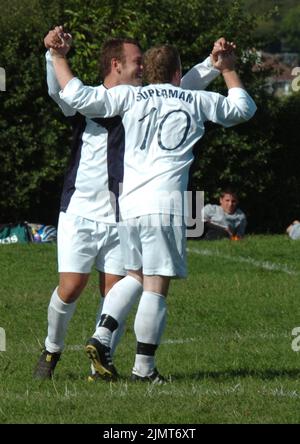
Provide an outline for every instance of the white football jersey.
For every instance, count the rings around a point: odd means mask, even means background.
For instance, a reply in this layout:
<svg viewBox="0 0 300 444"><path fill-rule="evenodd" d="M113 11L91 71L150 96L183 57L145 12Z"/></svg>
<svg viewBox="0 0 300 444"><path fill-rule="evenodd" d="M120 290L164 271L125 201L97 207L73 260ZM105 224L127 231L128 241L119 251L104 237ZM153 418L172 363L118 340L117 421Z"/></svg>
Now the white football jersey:
<svg viewBox="0 0 300 444"><path fill-rule="evenodd" d="M79 79L73 78L59 95L70 106L89 118L118 116L122 119L123 133L120 137L116 177L122 185L121 196L119 200L122 220L148 214L159 213L184 214L183 201L179 196L183 196L187 184L189 168L193 160L193 145L204 135L204 122L208 120L229 127L245 121L252 117L256 109L255 103L243 88L230 88L227 97L211 92L184 90L169 84L153 84L145 87L119 86L106 90L101 87L84 86Z"/></svg>
<svg viewBox="0 0 300 444"><path fill-rule="evenodd" d="M57 82L50 53L48 51L46 55L47 65L47 79L49 95L57 102L66 117L68 117L73 129L73 136L70 161L65 176L61 200L60 210L69 213L80 216L93 221L108 223L115 223L115 215L111 206L108 182L107 141L108 130L106 129L105 124L112 126L111 119L101 119L101 123L84 117L71 107L65 104L59 97L60 86ZM118 124L118 117L114 121ZM98 87L105 89L102 85Z"/></svg>
<svg viewBox="0 0 300 444"><path fill-rule="evenodd" d="M115 201L114 197L118 192L120 178L122 179L123 170L119 168L124 160L120 158L119 144L122 143L124 130L121 118L117 116L109 119L90 119L78 114L76 109L64 102L59 96L60 88L56 78L49 50L46 54L47 80L49 94L61 108L65 116L70 117L70 121L73 127L73 140L70 164L66 173L61 200L61 211L71 213L95 221L107 223L115 223L114 209ZM192 68L182 79L182 88L203 89L221 73L214 69L208 57L201 63ZM106 90L102 85L96 88Z"/></svg>

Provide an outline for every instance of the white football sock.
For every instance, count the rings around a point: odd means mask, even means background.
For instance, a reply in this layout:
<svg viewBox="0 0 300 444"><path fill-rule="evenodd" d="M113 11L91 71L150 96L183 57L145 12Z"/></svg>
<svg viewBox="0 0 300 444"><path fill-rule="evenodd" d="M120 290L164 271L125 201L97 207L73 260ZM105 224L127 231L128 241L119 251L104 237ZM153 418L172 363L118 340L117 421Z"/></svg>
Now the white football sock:
<svg viewBox="0 0 300 444"><path fill-rule="evenodd" d="M66 303L61 300L57 292L57 287L52 294L48 308L48 335L45 341L45 346L46 350L52 353L62 352L64 345L64 341L66 334L68 324L75 310L76 306L76 302L70 303Z"/></svg>
<svg viewBox="0 0 300 444"><path fill-rule="evenodd" d="M117 329L112 333L111 342L111 350L110 354L112 358L113 357L116 347L120 340L124 332L125 326L125 322L122 322L124 323L119 324ZM97 312L95 330L96 330L100 321L103 306L104 302L104 298L102 296L100 299L99 307ZM94 367L92 363L91 365L91 371L93 375L94 373L95 375L96 371Z"/></svg>
<svg viewBox="0 0 300 444"><path fill-rule="evenodd" d="M124 324L130 310L141 294L143 289L142 285L134 278L130 276L126 276L115 284L107 294L105 297L102 311L102 315L106 315L112 317L118 324L119 327L113 332L117 332L112 340L112 331L105 327L97 327L93 337L97 338L104 346L111 347L114 351L124 329ZM120 325L121 329L119 330Z"/></svg>
<svg viewBox="0 0 300 444"><path fill-rule="evenodd" d="M101 295L100 300L96 316L95 330L96 329L100 321L102 311L104 302L104 296L103 298Z"/></svg>
<svg viewBox="0 0 300 444"><path fill-rule="evenodd" d="M122 323L119 322L118 327L117 329L113 331L111 339L110 348L111 346L111 351L110 353L112 358L114 356L115 350L120 341L121 337L122 337L125 330L126 319Z"/></svg>
<svg viewBox="0 0 300 444"><path fill-rule="evenodd" d="M152 356L136 354L134 366L132 371L133 373L143 377L151 375L155 367L155 360L154 356Z"/></svg>
<svg viewBox="0 0 300 444"><path fill-rule="evenodd" d="M166 318L167 310L166 299L164 296L154 292L144 291L139 304L136 316L134 326L136 337L138 343L149 344L153 346L159 345L166 323ZM142 376L146 376L152 373L155 366L154 359L154 350L151 355L141 354L136 354L135 362L133 371Z"/></svg>
<svg viewBox="0 0 300 444"><path fill-rule="evenodd" d="M104 297L100 296L100 300L96 316L95 330L96 330L98 325L100 321L101 315L102 310L104 301ZM91 364L91 372L93 375L97 372L96 371L93 364Z"/></svg>

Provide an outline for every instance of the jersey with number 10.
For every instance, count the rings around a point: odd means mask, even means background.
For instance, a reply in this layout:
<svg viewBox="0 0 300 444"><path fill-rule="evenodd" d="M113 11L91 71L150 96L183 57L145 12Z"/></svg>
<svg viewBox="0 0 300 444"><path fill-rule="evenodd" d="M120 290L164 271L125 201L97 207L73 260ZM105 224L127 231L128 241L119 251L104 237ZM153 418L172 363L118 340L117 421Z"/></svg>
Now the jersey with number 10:
<svg viewBox="0 0 300 444"><path fill-rule="evenodd" d="M144 87L119 86L106 90L102 88L84 86L79 79L73 78L60 94L61 99L84 115L90 118L119 116L122 121L123 130L118 143L118 161L115 168L120 171L116 175L122 183L119 203L122 220L147 214L161 213L182 215L184 211L183 200L177 198L186 191L189 168L193 160L193 145L204 135L204 122L208 120L229 127L245 121L252 117L256 109L255 103L243 88L230 88L227 97L212 92L184 90L169 84L154 84Z"/></svg>
<svg viewBox="0 0 300 444"><path fill-rule="evenodd" d="M114 174L118 173L116 165L120 164L120 155L118 143L123 133L123 127L118 116L107 119L98 118L94 119L85 118L59 98L60 87L57 81L50 52L48 50L46 57L48 92L53 99L59 106L66 117L67 115L73 128L73 141L70 162L66 173L61 200L61 211L74 214L90 220L111 224L116 222L112 204L116 207L116 201L112 192L118 192L118 183L119 177ZM202 62L196 65L187 72L181 81L181 86L186 89L193 89L197 90L204 89L214 79L219 75L219 71L214 69L209 57ZM98 88L104 88L103 84Z"/></svg>

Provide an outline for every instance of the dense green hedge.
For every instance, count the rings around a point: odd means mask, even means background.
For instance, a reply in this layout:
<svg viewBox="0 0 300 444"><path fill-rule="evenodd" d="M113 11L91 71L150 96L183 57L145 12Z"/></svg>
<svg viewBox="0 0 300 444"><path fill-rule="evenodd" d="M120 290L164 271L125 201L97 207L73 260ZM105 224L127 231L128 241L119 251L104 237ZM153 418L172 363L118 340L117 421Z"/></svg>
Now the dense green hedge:
<svg viewBox="0 0 300 444"><path fill-rule="evenodd" d="M69 128L55 105L48 96L45 79L43 37L51 27L62 22L74 36L74 48L71 54L72 66L76 73L87 83L94 84L100 81L97 68L99 48L103 39L110 35L127 35L138 38L145 49L155 43L170 42L177 45L182 56L183 65L186 70L208 54L214 40L221 35L236 41L243 56L243 63L239 67L244 82L258 104L258 112L251 122L229 130L225 130L216 126L209 126L206 136L199 144L197 166L194 178L194 186L206 190L206 200L213 200L222 186L230 183L240 190L242 205L249 217L249 227L251 231L280 232L292 218L300 216L299 169L299 134L296 121L300 113L300 96L296 93L283 101L265 94L261 85L264 74L250 71L254 58L242 51L255 45L254 32L257 18L246 14L242 8L241 1L217 1L195 0L187 2L176 0L126 0L122 1L94 0L55 0L50 3L36 0L11 0L8 5L7 0L0 0L0 65L6 69L7 84L5 92L0 92L0 223L24 219L49 223L56 223L63 177L69 154L70 136ZM215 90L225 91L221 78L210 87Z"/></svg>

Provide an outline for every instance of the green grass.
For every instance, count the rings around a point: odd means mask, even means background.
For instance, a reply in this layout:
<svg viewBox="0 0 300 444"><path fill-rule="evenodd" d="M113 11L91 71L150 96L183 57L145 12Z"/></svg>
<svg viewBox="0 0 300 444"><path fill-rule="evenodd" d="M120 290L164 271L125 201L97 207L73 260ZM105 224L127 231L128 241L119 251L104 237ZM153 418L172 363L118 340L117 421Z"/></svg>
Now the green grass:
<svg viewBox="0 0 300 444"><path fill-rule="evenodd" d="M59 364L53 381L39 382L32 379L32 371L40 354L47 328L46 313L50 296L57 283L56 260L56 249L54 245L0 245L1 286L0 293L0 326L5 329L7 337L6 352L0 352L0 423L86 423L109 424L190 424L213 423L298 423L300 419L300 355L291 349L293 328L300 325L300 242L291 241L284 236L251 236L240 242L220 241L212 242L192 241L188 243L189 279L173 281L168 298L168 322L162 343L157 353L157 361L160 372L171 377L171 383L160 387L131 383L128 379L134 358L135 342L132 330L133 314L129 320L124 337L116 352L115 363L122 377L121 381L114 384L101 382L92 385L85 380L90 366L83 352L83 345L92 332L98 301L97 274L93 273L70 325L66 342L66 349Z"/></svg>

